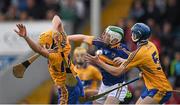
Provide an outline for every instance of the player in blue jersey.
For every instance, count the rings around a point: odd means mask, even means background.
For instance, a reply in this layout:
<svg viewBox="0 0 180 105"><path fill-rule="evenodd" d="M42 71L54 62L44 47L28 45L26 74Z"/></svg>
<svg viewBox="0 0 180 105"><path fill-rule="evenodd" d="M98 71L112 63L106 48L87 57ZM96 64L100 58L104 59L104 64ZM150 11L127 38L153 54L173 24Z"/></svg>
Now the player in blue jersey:
<svg viewBox="0 0 180 105"><path fill-rule="evenodd" d="M96 38L93 36L88 36L80 34L72 35L71 35L67 37L71 39L70 40L78 41L82 41L88 43L90 46L93 45L96 47L97 51L96 51L99 56L99 58L105 62L106 63L114 66L118 66L120 65L118 61L117 63L115 57L121 57L125 59L129 58L128 57L128 50L126 45L121 43L121 41L124 36L123 28L122 30L121 28L114 26L108 26L100 37ZM117 104L121 102L125 102L125 99L130 98L131 98L131 94L128 90L128 88L129 87L125 86L124 87L114 91L103 97L102 97L94 102L98 104ZM107 89L108 88L112 86L116 86L115 87L125 82L125 74L124 74L120 76L114 76L104 70L103 68L99 67L98 67L100 70L102 74L103 78L101 86L99 90L99 94L105 92Z"/></svg>
<svg viewBox="0 0 180 105"><path fill-rule="evenodd" d="M84 58L87 60L104 68L104 70L105 70L115 76L121 75L129 70L130 70L135 67L136 67L140 70L142 74L141 74L144 81L146 87L140 97L136 103L137 104L162 104L168 101L170 98L172 94L172 87L169 82L164 73L160 63L158 51L156 47L152 42L148 40L151 35L151 32L150 27L143 23L136 23L131 29L132 33L132 37L131 38L133 42L137 44L138 48L135 51L131 52L128 58L129 59L119 59L120 63L121 61L123 63L118 67L112 66L105 63L99 59L98 60L98 56L94 56L88 55Z"/></svg>

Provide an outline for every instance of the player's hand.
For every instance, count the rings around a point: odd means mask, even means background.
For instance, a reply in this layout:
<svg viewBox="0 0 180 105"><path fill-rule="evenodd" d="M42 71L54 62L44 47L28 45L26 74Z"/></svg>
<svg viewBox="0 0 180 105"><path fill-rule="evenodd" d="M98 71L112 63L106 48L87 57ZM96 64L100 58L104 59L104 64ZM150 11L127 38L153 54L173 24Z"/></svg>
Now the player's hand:
<svg viewBox="0 0 180 105"><path fill-rule="evenodd" d="M117 57L113 59L113 63L116 65L120 65L121 63L125 61L126 60L120 57Z"/></svg>
<svg viewBox="0 0 180 105"><path fill-rule="evenodd" d="M21 37L26 37L27 35L26 27L22 24L16 24L16 25L19 30L18 32L15 28L14 31Z"/></svg>
<svg viewBox="0 0 180 105"><path fill-rule="evenodd" d="M60 32L64 32L64 28L63 25L61 18L57 15L55 15L52 20L53 27L56 31Z"/></svg>
<svg viewBox="0 0 180 105"><path fill-rule="evenodd" d="M93 56L89 54L86 54L88 55L84 55L86 56L84 57L86 62L97 65L100 64L100 61L98 56Z"/></svg>

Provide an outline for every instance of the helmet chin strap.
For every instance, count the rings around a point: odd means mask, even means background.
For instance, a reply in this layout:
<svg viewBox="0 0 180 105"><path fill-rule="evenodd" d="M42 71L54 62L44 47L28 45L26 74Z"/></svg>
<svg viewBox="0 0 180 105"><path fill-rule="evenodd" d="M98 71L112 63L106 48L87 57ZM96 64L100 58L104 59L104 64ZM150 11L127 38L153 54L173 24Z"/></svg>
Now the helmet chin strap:
<svg viewBox="0 0 180 105"><path fill-rule="evenodd" d="M137 44L139 46L143 44L147 43L148 39L146 40L141 40L139 41L140 38L136 38L135 35L131 35L133 36L131 37L133 42Z"/></svg>
<svg viewBox="0 0 180 105"><path fill-rule="evenodd" d="M140 46L146 44L148 42L148 38L147 40L142 40L137 42L137 45Z"/></svg>
<svg viewBox="0 0 180 105"><path fill-rule="evenodd" d="M112 48L120 43L120 41L114 44L110 44L107 46L110 46Z"/></svg>
<svg viewBox="0 0 180 105"><path fill-rule="evenodd" d="M137 43L140 38L136 38L136 35L133 34L131 37L132 41L136 43Z"/></svg>

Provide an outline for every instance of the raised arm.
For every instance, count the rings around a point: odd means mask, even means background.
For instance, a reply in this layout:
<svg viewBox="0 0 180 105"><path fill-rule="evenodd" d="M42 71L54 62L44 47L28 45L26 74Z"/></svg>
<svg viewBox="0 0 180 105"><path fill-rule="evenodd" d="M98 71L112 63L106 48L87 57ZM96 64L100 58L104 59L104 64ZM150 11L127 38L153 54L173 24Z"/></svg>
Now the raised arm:
<svg viewBox="0 0 180 105"><path fill-rule="evenodd" d="M27 34L26 27L22 24L18 24L16 25L19 30L20 31L14 30L20 37L21 37L25 39L25 40L31 48L33 50L43 56L47 58L48 58L49 54L48 50L47 49L42 47L37 43L35 43L32 39L27 36Z"/></svg>
<svg viewBox="0 0 180 105"><path fill-rule="evenodd" d="M63 24L61 18L57 15L55 15L52 20L53 30L60 32L64 32L64 29Z"/></svg>
<svg viewBox="0 0 180 105"><path fill-rule="evenodd" d="M89 39L91 36L89 36L81 34L76 34L72 35L68 35L68 36L69 41L79 41L87 43Z"/></svg>

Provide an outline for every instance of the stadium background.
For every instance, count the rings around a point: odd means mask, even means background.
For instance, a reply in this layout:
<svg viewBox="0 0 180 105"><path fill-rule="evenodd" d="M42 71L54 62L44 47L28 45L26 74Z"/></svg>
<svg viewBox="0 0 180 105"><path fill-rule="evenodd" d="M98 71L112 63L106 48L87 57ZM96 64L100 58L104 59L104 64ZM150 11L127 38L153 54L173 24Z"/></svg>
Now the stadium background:
<svg viewBox="0 0 180 105"><path fill-rule="evenodd" d="M0 103L31 103L29 104L38 103L56 103L56 89L53 85L48 73L46 61L42 56L30 66L23 79L16 79L12 74L12 66L23 61L33 54L33 53L22 38L17 37L13 31L16 23L23 23L27 26L28 32L33 39L37 41L38 37L41 32L45 31L51 27L51 20L53 16L57 13L62 19L65 26L65 29L68 34L81 33L89 35L99 35L103 31L106 26L111 25L115 25L121 27L125 30L125 39L124 43L128 45L131 50L135 50L135 45L131 42L130 37L130 29L134 23L139 22L144 22L150 26L152 30L152 36L150 40L155 43L158 48L160 55L162 66L174 89L180 89L180 20L180 1L178 0L0 0L0 62ZM140 95L142 89L144 84L141 80L136 83L130 84L129 86L133 93L133 99L131 103L134 103ZM172 103L176 104L180 103L180 94L174 93L172 99L167 103ZM127 78L131 78L135 77L138 73L138 69L136 69L129 72ZM73 47L79 46L81 43L72 43ZM97 9L95 14L92 13L93 9ZM93 20L91 19L97 17L97 19ZM94 26L94 22L98 22ZM98 8L100 10L98 13Z"/></svg>

